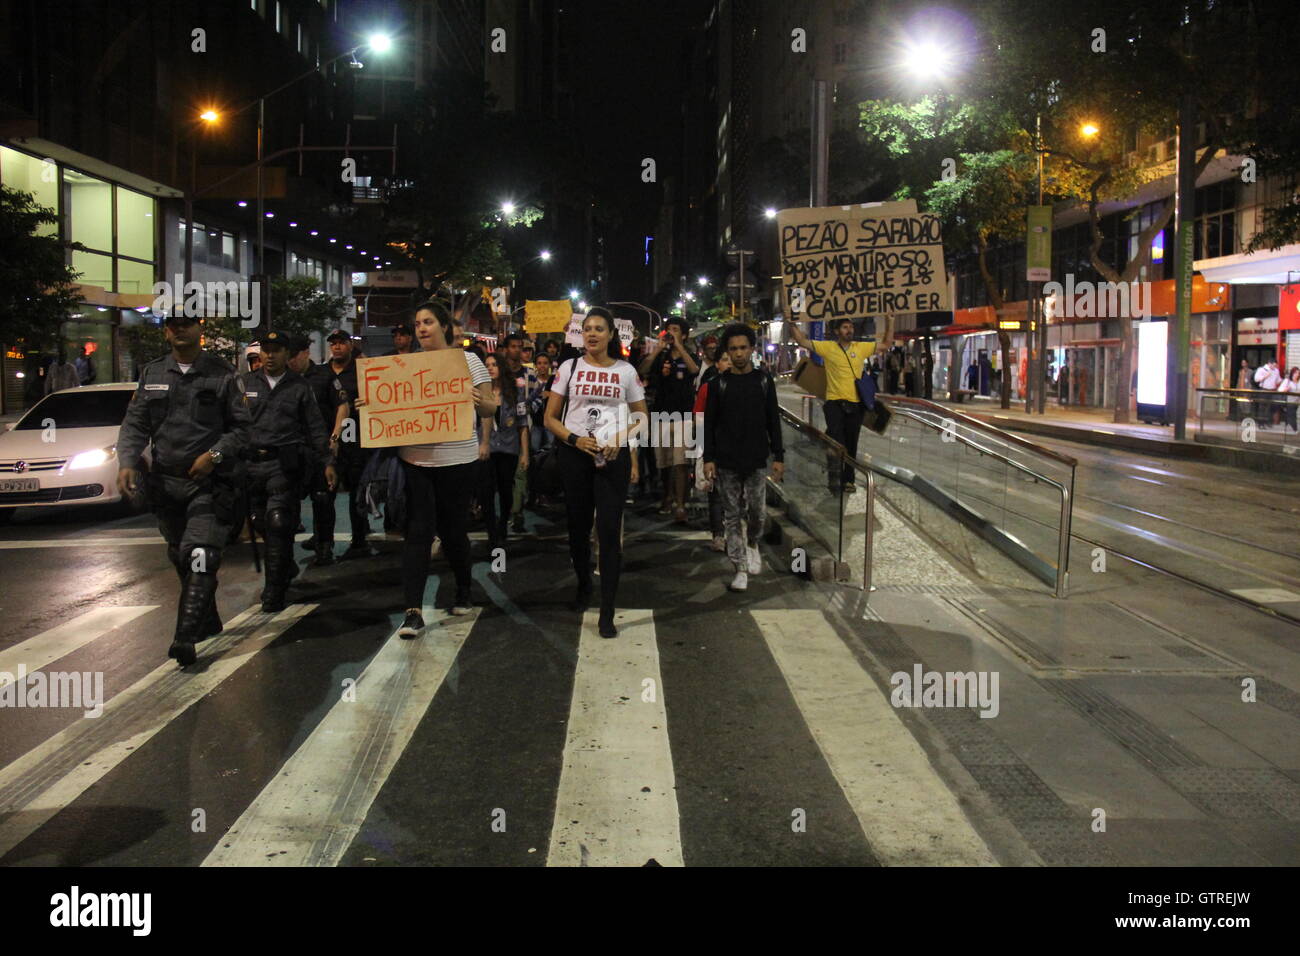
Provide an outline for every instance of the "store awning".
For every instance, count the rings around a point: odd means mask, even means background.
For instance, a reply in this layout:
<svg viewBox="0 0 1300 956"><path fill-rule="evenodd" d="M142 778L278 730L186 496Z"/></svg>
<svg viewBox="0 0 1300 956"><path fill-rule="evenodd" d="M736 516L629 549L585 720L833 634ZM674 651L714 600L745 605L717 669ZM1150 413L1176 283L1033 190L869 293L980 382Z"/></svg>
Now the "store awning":
<svg viewBox="0 0 1300 956"><path fill-rule="evenodd" d="M1263 250L1248 254L1239 254L1195 261L1194 267L1209 283L1283 285L1296 278L1300 278L1300 244L1291 244L1274 250Z"/></svg>

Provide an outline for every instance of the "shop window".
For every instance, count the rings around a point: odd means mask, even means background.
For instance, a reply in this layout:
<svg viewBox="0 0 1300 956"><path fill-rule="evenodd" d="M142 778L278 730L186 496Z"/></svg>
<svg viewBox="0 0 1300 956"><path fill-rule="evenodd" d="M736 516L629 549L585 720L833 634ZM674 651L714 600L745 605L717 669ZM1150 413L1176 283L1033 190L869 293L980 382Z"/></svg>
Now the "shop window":
<svg viewBox="0 0 1300 956"><path fill-rule="evenodd" d="M142 194L118 186L116 190L117 196L117 254L152 261L155 253L154 234L154 200Z"/></svg>
<svg viewBox="0 0 1300 956"><path fill-rule="evenodd" d="M113 249L112 189L108 183L77 171L64 168L65 207L69 212L70 238L88 248L112 253Z"/></svg>
<svg viewBox="0 0 1300 956"><path fill-rule="evenodd" d="M152 288L155 280L153 264L118 258L117 266L117 292L129 294L147 294L152 292Z"/></svg>
<svg viewBox="0 0 1300 956"><path fill-rule="evenodd" d="M76 251L72 253L72 268L80 274L76 281L83 284L98 286L110 291L114 291L113 278L113 260L111 256L89 252Z"/></svg>
<svg viewBox="0 0 1300 956"><path fill-rule="evenodd" d="M52 163L47 164L41 159L0 145L0 181L7 187L32 194L38 204L53 210L57 216L59 209L57 166ZM49 224L38 228L37 235L57 235L58 224Z"/></svg>

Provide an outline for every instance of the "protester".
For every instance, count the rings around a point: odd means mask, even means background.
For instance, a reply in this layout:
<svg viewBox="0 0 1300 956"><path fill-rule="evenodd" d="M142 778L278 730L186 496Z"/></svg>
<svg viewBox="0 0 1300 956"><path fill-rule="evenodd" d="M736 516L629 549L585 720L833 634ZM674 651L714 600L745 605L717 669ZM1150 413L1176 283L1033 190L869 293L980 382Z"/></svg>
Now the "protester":
<svg viewBox="0 0 1300 956"><path fill-rule="evenodd" d="M403 638L418 636L425 626L422 611L435 528L455 579L455 594L449 610L452 615L466 615L472 611L470 546L466 527L469 495L474 482L476 462L487 459L490 429L485 422L478 438L398 447L406 480L407 522L402 549L402 578L406 617L397 634ZM415 334L423 351L458 349L450 314L440 301L423 302L415 311ZM474 401L479 418L490 419L498 410L488 371L478 358L467 351L463 352L474 392Z"/></svg>
<svg viewBox="0 0 1300 956"><path fill-rule="evenodd" d="M738 322L728 326L721 336L732 366L710 383L705 415L704 456L705 477L716 481L721 494L727 551L736 572L728 587L735 591L747 590L749 575L761 572L761 557L758 547L765 521L766 489L763 471L771 455L773 479L780 481L784 476L783 447L775 383L768 372L754 368L751 361L756 338L752 329Z"/></svg>
<svg viewBox="0 0 1300 956"><path fill-rule="evenodd" d="M694 408L697 424L696 436L702 438L704 417L710 385L719 375L727 372L731 366L730 355L718 345L716 338L711 338L714 348L715 361L710 362L707 369L702 374ZM725 552L726 546L721 493L715 480L708 480L708 508L712 550L716 552ZM702 456L698 459L703 477L703 461Z"/></svg>
<svg viewBox="0 0 1300 956"><path fill-rule="evenodd" d="M544 351L536 356L536 387L528 403L529 417L529 462L531 467L526 469L526 507L535 509L542 501L536 487L535 463L543 449L552 445L556 439L545 427L545 407L550 395L550 390L554 372L550 355ZM516 521L522 523L522 511L516 517Z"/></svg>
<svg viewBox="0 0 1300 956"><path fill-rule="evenodd" d="M590 535L594 521L599 542L601 603L598 627L601 637L615 638L614 612L621 567L621 522L628 482L636 479L637 461L623 448L639 423L631 415L646 415L645 396L634 367L619 358L619 343L610 311L599 307L589 310L583 322L584 354L563 363L555 376L546 411L546 426L561 444L556 449L564 485L570 554L577 579L576 607L586 607L592 592Z"/></svg>
<svg viewBox="0 0 1300 956"><path fill-rule="evenodd" d="M857 389L857 379L862 375L865 363L875 352L875 344L871 342L857 342L853 340L854 328L851 319L843 319L831 323L831 331L836 337L834 341L812 341L797 323L792 323L793 334L798 345L824 358L826 375L826 400L823 407L827 436L844 446L851 458L856 458L865 409ZM837 458L828 455L828 488L832 494L839 494L842 486L846 492L855 492L855 472L851 464L845 463L841 467ZM891 350L888 360L891 377L899 350Z"/></svg>
<svg viewBox="0 0 1300 956"><path fill-rule="evenodd" d="M1286 379L1282 381L1277 390L1282 393L1297 395L1300 400L1300 367L1292 367ZM1288 400L1282 405L1287 427L1293 430L1300 431L1297 422L1297 412L1298 406L1296 400Z"/></svg>
<svg viewBox="0 0 1300 956"><path fill-rule="evenodd" d="M639 371L654 388L654 407L658 420L654 457L664 485L660 514L672 513L677 523L684 524L687 519L685 504L690 467L686 457L686 422L691 418L694 402L695 380L699 370L698 361L686 344L690 325L680 316L670 316L665 324L665 330L650 348L641 363Z"/></svg>
<svg viewBox="0 0 1300 956"><path fill-rule="evenodd" d="M331 357L328 365L343 394L349 402L351 428L345 429L339 449L336 466L340 482L349 493L349 515L352 541L338 560L351 560L373 556L377 553L368 545L367 538L370 530L367 510L360 491L360 480L371 452L360 445L361 432L357 399L359 391L352 336L343 329L336 329L326 337Z"/></svg>
<svg viewBox="0 0 1300 956"><path fill-rule="evenodd" d="M502 370L514 383L516 409L515 418L521 424L526 424L529 412L528 405L537 390L536 370L525 364L525 350L529 344L521 332L510 332L502 339L498 351L503 363ZM515 517L513 529L517 534L525 531L523 509L527 486L527 459L525 455L524 467L516 469L513 487L512 510Z"/></svg>
<svg viewBox="0 0 1300 956"><path fill-rule="evenodd" d="M489 440L490 457L481 463L480 501L489 538L489 550L504 546L512 505L516 471L526 473L529 462L528 421L526 414L520 415L520 395L515 381L511 376L504 360L498 353L487 356L486 366L491 377L492 388L498 404ZM500 517L496 513L496 500L500 502Z"/></svg>
<svg viewBox="0 0 1300 956"><path fill-rule="evenodd" d="M310 339L300 335L290 342L289 368L303 377L311 389L323 422L329 433L329 453L336 462L340 452L342 433L350 413L348 398L329 366L313 364L310 355ZM312 504L313 534L302 546L316 553L315 566L326 566L334 562L334 533L336 518L335 505L337 480L331 485L325 471L326 459L310 462L310 477L307 485Z"/></svg>

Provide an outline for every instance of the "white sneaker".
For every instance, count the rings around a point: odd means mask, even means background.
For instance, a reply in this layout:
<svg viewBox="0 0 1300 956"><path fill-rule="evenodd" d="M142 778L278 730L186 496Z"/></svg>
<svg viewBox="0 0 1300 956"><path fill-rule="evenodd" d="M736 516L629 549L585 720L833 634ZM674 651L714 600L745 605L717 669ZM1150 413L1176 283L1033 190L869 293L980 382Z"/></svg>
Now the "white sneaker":
<svg viewBox="0 0 1300 956"><path fill-rule="evenodd" d="M746 571L737 571L733 579L728 586L728 590L742 592L747 590L748 580Z"/></svg>
<svg viewBox="0 0 1300 956"><path fill-rule="evenodd" d="M758 546L747 546L746 550L748 563L747 570L749 574L756 575L760 573L762 569L762 561L760 552Z"/></svg>

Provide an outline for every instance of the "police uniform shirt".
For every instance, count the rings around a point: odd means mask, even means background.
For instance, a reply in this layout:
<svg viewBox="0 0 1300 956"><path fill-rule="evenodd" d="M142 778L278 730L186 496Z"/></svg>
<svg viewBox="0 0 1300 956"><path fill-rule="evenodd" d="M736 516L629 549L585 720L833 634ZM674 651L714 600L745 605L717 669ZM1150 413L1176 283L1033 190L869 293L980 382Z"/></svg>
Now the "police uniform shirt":
<svg viewBox="0 0 1300 956"><path fill-rule="evenodd" d="M163 467L174 468L188 465L205 452L216 450L225 458L237 458L249 439L251 419L233 368L221 358L200 350L188 371L183 371L171 353L147 364L141 371L138 387L127 410L118 438L118 455L121 468L139 468L141 456L152 440L154 461Z"/></svg>
<svg viewBox="0 0 1300 956"><path fill-rule="evenodd" d="M325 366L338 382L347 401L351 401L359 395L356 366L355 359L350 359L343 371L335 371L333 364L329 363ZM359 428L359 411L354 402L349 415Z"/></svg>
<svg viewBox="0 0 1300 956"><path fill-rule="evenodd" d="M311 363L302 375L311 389L321 415L322 420L327 431L332 433L336 419L337 408L349 400L349 396L345 393L342 385L329 366Z"/></svg>
<svg viewBox="0 0 1300 956"><path fill-rule="evenodd" d="M322 459L328 457L328 438L312 390L303 377L288 369L273 384L263 370L237 376L253 422L250 443L254 449L275 448L298 444L309 444L316 455Z"/></svg>

